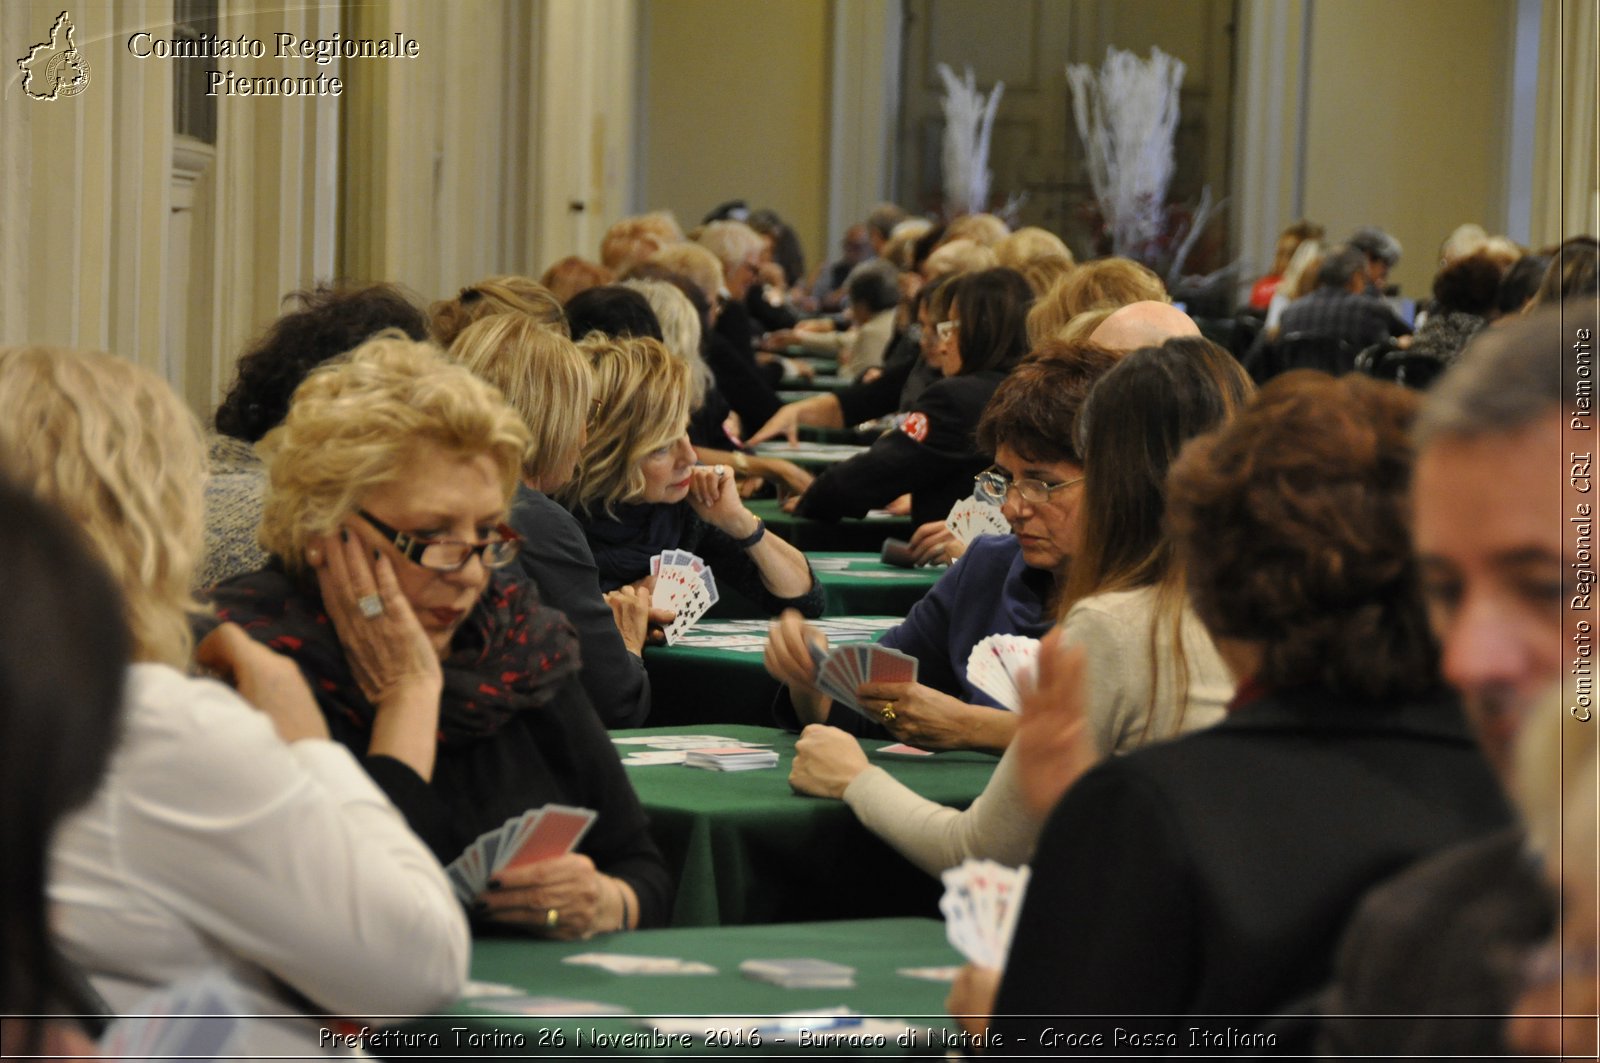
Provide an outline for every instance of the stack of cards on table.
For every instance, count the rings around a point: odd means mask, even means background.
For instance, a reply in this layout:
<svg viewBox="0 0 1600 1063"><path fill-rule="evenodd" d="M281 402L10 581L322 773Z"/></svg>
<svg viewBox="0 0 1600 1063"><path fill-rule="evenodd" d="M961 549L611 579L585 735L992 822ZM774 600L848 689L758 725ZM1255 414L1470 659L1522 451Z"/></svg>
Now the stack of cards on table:
<svg viewBox="0 0 1600 1063"><path fill-rule="evenodd" d="M1039 650L1039 640L1017 635L996 634L982 639L973 648L967 661L967 678L980 690L992 697L1002 706L1013 711L1019 711L1022 676L1031 673L1037 661Z"/></svg>
<svg viewBox="0 0 1600 1063"><path fill-rule="evenodd" d="M896 650L873 643L852 643L825 651L815 644L808 644L815 666L816 685L826 694L875 722L879 720L878 714L867 710L857 699L857 688L864 683L907 683L916 681L918 665L917 659Z"/></svg>
<svg viewBox="0 0 1600 1063"><path fill-rule="evenodd" d="M748 746L724 746L694 749L686 752L684 762L686 766L725 772L750 770L774 767L778 764L778 754L772 749L752 748Z"/></svg>
<svg viewBox="0 0 1600 1063"><path fill-rule="evenodd" d="M959 866L945 871L941 876L946 888L939 907L945 916L947 936L951 944L973 963L998 970L1003 969L1022 904L1029 875L1029 867L1011 868L988 860L978 861L969 859Z"/></svg>
<svg viewBox="0 0 1600 1063"><path fill-rule="evenodd" d="M484 891L491 876L502 870L562 855L573 850L597 817L593 810L550 804L509 819L498 828L483 833L445 869L458 898L469 904Z"/></svg>
<svg viewBox="0 0 1600 1063"><path fill-rule="evenodd" d="M666 643L670 646L719 600L719 594L710 567L694 553L673 549L654 556L651 560L651 571L655 579L651 608L673 610L677 615L664 631Z"/></svg>
<svg viewBox="0 0 1600 1063"><path fill-rule="evenodd" d="M945 522L946 528L965 545L980 535L1006 535L1011 533L1010 525L999 507L974 497L959 500L952 508Z"/></svg>
<svg viewBox="0 0 1600 1063"><path fill-rule="evenodd" d="M850 988L854 986L855 968L821 959L794 958L788 959L747 960L740 964L740 972L748 978L788 988Z"/></svg>

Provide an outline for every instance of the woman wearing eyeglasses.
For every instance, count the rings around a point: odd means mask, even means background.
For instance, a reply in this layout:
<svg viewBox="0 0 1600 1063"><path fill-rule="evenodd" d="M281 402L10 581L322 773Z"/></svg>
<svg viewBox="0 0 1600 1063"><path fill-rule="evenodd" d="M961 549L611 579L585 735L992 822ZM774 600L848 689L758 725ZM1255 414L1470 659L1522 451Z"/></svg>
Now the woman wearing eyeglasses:
<svg viewBox="0 0 1600 1063"><path fill-rule="evenodd" d="M428 345L381 336L311 376L297 392L286 421L265 439L271 479L260 538L274 560L266 570L220 585L213 596L220 617L240 623L252 637L294 658L310 681L333 737L352 749L442 863L454 860L477 836L530 809L553 803L594 809L599 816L575 852L500 872L473 906L478 917L562 939L664 922L670 901L669 880L628 779L577 678L580 654L573 630L562 613L541 606L531 584L494 571L516 561L520 541L506 523L508 501L521 476L529 434L495 391Z"/></svg>
<svg viewBox="0 0 1600 1063"><path fill-rule="evenodd" d="M1233 690L1233 679L1188 603L1163 525L1165 471L1186 440L1228 419L1251 391L1249 380L1228 353L1203 340L1182 339L1133 352L1099 376L1065 438L1075 438L1080 465L1039 460L1049 445L996 421L1027 407L1012 387L1024 388L1034 404L1040 391L1068 389L1045 377L1038 361L1025 362L997 393L979 430L995 441L996 467L979 476L979 490L1002 502L1022 561L1063 575L1042 618L1018 633L1038 638L1062 614L1063 639L1084 648L1088 665L1087 725L1061 757L1059 788L1096 760L1218 721ZM868 826L932 873L976 855L1015 865L1028 860L1042 821L1022 804L1010 741L1018 721L1014 713L926 698L914 684L868 684L857 692L895 737L926 748L980 748L1006 752L983 795L964 813L919 799L867 762L853 738L834 727L806 727L790 782L803 792L844 798ZM968 586L965 596L942 607L955 616L991 595L996 581L981 568L1006 541L979 537L925 602L938 602L940 588ZM800 717L853 726L803 690L804 677L790 665L790 691ZM769 661L793 657L795 638L769 642ZM963 670L973 639L951 655Z"/></svg>
<svg viewBox="0 0 1600 1063"><path fill-rule="evenodd" d="M1024 278L1013 270L996 268L965 275L956 280L949 320L937 325L941 378L917 397L900 429L884 434L867 451L822 472L793 506L796 514L825 521L858 516L910 493L913 523L943 522L954 504L972 493L972 478L990 461L974 442L974 431L987 401L1027 351L1026 315L1033 296Z"/></svg>

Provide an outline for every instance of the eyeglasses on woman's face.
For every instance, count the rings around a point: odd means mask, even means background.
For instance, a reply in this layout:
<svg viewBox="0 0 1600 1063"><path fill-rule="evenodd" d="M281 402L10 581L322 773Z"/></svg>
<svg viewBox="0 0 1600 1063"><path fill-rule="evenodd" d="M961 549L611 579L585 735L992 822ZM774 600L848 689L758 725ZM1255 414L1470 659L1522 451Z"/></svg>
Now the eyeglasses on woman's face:
<svg viewBox="0 0 1600 1063"><path fill-rule="evenodd" d="M945 320L937 323L935 327L935 331L937 338L941 341L949 341L955 334L958 324L957 320Z"/></svg>
<svg viewBox="0 0 1600 1063"><path fill-rule="evenodd" d="M363 510L357 510L357 514L392 544L402 557L424 568L441 572L456 572L463 568L474 555L478 555L487 568L501 568L516 559L522 540L508 525L501 524L492 531L491 538L478 542L418 537L395 529Z"/></svg>
<svg viewBox="0 0 1600 1063"><path fill-rule="evenodd" d="M1055 492L1083 481L1084 477L1078 477L1053 484L1045 481L1031 478L1014 479L995 466L975 476L976 494L980 499L994 505L1003 505L1012 490L1016 490L1024 502L1036 506L1048 503Z"/></svg>

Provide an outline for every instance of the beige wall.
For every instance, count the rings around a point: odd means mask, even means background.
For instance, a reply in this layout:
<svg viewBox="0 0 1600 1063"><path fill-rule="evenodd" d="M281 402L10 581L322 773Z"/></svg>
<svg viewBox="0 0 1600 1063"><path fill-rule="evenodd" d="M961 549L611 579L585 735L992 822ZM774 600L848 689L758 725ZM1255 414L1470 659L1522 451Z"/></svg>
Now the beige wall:
<svg viewBox="0 0 1600 1063"><path fill-rule="evenodd" d="M827 213L830 4L814 0L652 0L644 6L642 133L645 154L637 197L641 209L671 208L687 228L722 201L743 197L752 208L769 207L779 212L800 234L809 270L823 254Z"/></svg>
<svg viewBox="0 0 1600 1063"><path fill-rule="evenodd" d="M1305 215L1326 225L1330 239L1341 240L1362 224L1377 224L1397 236L1405 251L1394 277L1405 294L1418 298L1430 290L1439 244L1457 224L1476 221L1494 233L1504 226L1502 127L1510 61L1511 1L1497 0L1317 0L1312 4L1305 170Z"/></svg>

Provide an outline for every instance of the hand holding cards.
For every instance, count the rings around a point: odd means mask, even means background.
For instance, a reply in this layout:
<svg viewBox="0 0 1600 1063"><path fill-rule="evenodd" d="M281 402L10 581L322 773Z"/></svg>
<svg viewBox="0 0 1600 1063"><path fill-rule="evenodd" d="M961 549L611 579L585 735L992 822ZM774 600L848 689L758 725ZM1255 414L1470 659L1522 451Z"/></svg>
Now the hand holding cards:
<svg viewBox="0 0 1600 1063"><path fill-rule="evenodd" d="M491 876L506 868L517 867L562 855L573 850L598 815L592 810L551 804L528 811L481 835L445 869L458 898L469 905L484 891Z"/></svg>
<svg viewBox="0 0 1600 1063"><path fill-rule="evenodd" d="M1010 525L999 507L974 497L959 500L952 508L944 524L955 537L966 545L980 535L1010 535Z"/></svg>
<svg viewBox="0 0 1600 1063"><path fill-rule="evenodd" d="M710 568L701 558L687 551L668 550L651 558L651 571L655 581L652 597L652 608L675 611L676 616L664 631L666 643L671 645L703 616L720 597Z"/></svg>
<svg viewBox="0 0 1600 1063"><path fill-rule="evenodd" d="M902 652L873 643L846 644L827 652L813 642L807 645L815 664L816 686L832 698L875 722L880 722L879 716L859 703L856 692L860 685L871 682L906 683L916 682L918 661Z"/></svg>
<svg viewBox="0 0 1600 1063"><path fill-rule="evenodd" d="M973 647L967 662L967 676L974 686L996 700L1002 706L1014 712L1019 711L1022 676L1034 669L1039 653L1039 640L1016 635L996 634L982 639Z"/></svg>
<svg viewBox="0 0 1600 1063"><path fill-rule="evenodd" d="M974 964L996 970L1003 969L1022 904L1030 872L1028 867L1012 868L987 860L979 861L968 859L960 866L946 870L941 877L946 887L939 905L945 916L947 937L952 945Z"/></svg>

